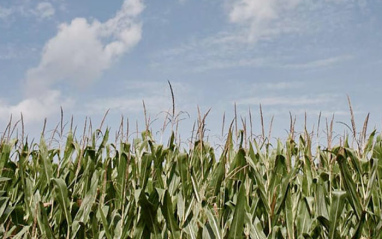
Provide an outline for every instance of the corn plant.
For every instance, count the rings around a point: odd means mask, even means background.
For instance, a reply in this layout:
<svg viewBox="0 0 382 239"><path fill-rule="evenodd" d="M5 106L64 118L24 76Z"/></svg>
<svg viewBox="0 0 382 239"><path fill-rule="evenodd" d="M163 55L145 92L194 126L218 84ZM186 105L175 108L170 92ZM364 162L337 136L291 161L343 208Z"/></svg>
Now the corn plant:
<svg viewBox="0 0 382 239"><path fill-rule="evenodd" d="M173 133L166 145L157 144L149 130L144 131L141 136L130 142L126 140L110 143L108 128L104 131L97 130L86 140L77 140L71 131L66 135L66 142L63 147L50 147L43 135L38 143L3 138L0 143L0 238L7 238L174 238L320 238L381 238L382 224L382 138L374 131L368 136L362 148L351 147L347 137L339 146L313 149L311 137L305 133L296 138L292 136L284 141L279 140L272 146L266 140L252 139L247 144L243 143L244 136L241 130L237 144L231 126L222 153L217 156L213 147L201 137L188 149L181 148Z"/></svg>

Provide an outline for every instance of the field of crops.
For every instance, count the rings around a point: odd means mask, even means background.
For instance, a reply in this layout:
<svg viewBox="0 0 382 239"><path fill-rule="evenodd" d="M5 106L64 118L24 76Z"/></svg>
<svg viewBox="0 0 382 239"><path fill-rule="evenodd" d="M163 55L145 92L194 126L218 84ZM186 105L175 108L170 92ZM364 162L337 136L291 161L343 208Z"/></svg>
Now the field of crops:
<svg viewBox="0 0 382 239"><path fill-rule="evenodd" d="M290 132L288 139L270 144L266 137L252 138L230 126L221 154L203 138L203 121L189 149L182 148L173 133L165 145L157 144L149 129L142 132L140 136L130 141L121 138L116 142L109 139L110 133L108 129L94 131L78 139L71 130L65 135L65 143L61 147L50 146L50 141L44 137L37 143L32 143L22 138L17 140L4 134L0 143L0 238L219 238L382 238L382 138L375 130L366 136L365 132L358 137L354 132L343 138L338 146L332 146L329 129L326 147L317 147L312 144L312 135L307 132L300 134Z"/></svg>

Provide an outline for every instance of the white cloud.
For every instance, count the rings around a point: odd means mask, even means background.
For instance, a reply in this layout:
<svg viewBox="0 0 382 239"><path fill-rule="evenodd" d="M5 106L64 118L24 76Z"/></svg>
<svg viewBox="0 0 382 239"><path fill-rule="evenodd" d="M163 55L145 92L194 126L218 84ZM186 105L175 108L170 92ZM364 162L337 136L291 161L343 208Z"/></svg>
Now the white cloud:
<svg viewBox="0 0 382 239"><path fill-rule="evenodd" d="M55 14L55 10L52 4L48 2L39 2L37 6L35 12L35 14L39 17L43 19L45 18L49 18L53 16Z"/></svg>
<svg viewBox="0 0 382 239"><path fill-rule="evenodd" d="M60 92L55 90L48 90L43 96L29 97L15 105L10 105L4 102L0 101L0 120L6 121L10 115L18 117L22 113L25 120L29 122L41 120L52 115L57 114L60 110L60 105L64 108L73 106L74 102L73 99L63 99Z"/></svg>
<svg viewBox="0 0 382 239"><path fill-rule="evenodd" d="M251 86L256 90L264 91L265 90L279 90L294 89L301 88L304 84L303 82L295 81L283 81L279 82L275 82L269 83L270 82L262 83L256 83Z"/></svg>
<svg viewBox="0 0 382 239"><path fill-rule="evenodd" d="M372 5L370 0L328 0L322 1L304 0L226 0L228 3L227 16L230 22L239 27L237 34L246 37L247 41L252 43L261 40L272 40L281 35L292 34L304 35L315 32L330 31L335 31L341 28L342 24L347 23L353 11L361 11L365 16L373 14L369 10Z"/></svg>
<svg viewBox="0 0 382 239"><path fill-rule="evenodd" d="M270 35L278 34L283 31L290 31L294 28L288 29L288 24L283 24L283 27L278 26L275 28L276 25L270 26L273 22L281 18L286 13L292 10L298 6L302 1L300 0L234 0L231 5L231 8L229 14L229 18L231 22L243 25L247 27L248 40L253 41L257 40L258 38Z"/></svg>
<svg viewBox="0 0 382 239"><path fill-rule="evenodd" d="M290 97L283 96L271 97L253 97L241 99L237 101L237 105L258 105L260 104L264 106L281 106L285 105L290 106L295 106L312 105L331 102L332 101L334 96L324 95L319 95L317 96L312 96Z"/></svg>
<svg viewBox="0 0 382 239"><path fill-rule="evenodd" d="M265 58L255 58L251 59L246 59L228 60L212 61L208 61L204 62L204 64L197 67L195 69L196 72L203 72L212 69L223 69L239 67L261 67L267 65L267 59Z"/></svg>
<svg viewBox="0 0 382 239"><path fill-rule="evenodd" d="M300 69L317 68L331 66L346 61L353 59L353 57L349 55L342 55L344 56L339 56L322 59L309 62L305 63L297 64L287 64L283 66L286 68Z"/></svg>
<svg viewBox="0 0 382 239"><path fill-rule="evenodd" d="M268 64L269 57L260 56L259 54L254 54L255 48L248 44L247 40L230 32L221 32L219 34L200 39L191 39L175 47L165 50L164 50L152 55L153 62L150 66L166 70L166 65L171 69L186 69L186 71L201 72L207 71L213 69L220 69L240 67L256 67L263 66Z"/></svg>
<svg viewBox="0 0 382 239"><path fill-rule="evenodd" d="M53 6L50 2L41 2L36 5L34 5L34 3L30 1L22 1L24 2L18 4L14 4L8 7L4 7L0 6L0 19L6 19L13 15L17 16L18 17L32 17L36 16L41 19L45 19L51 17L55 14L55 10Z"/></svg>
<svg viewBox="0 0 382 239"><path fill-rule="evenodd" d="M96 20L89 22L84 18L77 18L73 20L68 24L64 23L59 26L57 35L49 40L44 47L40 63L37 67L27 70L26 89L29 95L39 94L42 91L48 89L57 82L74 83L80 86L85 86L101 76L102 72L110 67L114 61L120 57L137 44L141 38L141 23L135 20L143 10L144 6L141 0L125 0L124 4L114 17L103 23Z"/></svg>
<svg viewBox="0 0 382 239"><path fill-rule="evenodd" d="M355 50L350 45L342 44L338 45L335 40L340 38L348 43L344 37L355 33L348 27L358 21L354 13L359 11L358 0L345 0L341 1L331 0L320 1L306 0L226 0L219 3L226 3L227 17L230 24L221 31L211 35L197 37L193 36L185 40L176 46L153 54L151 66L164 71L184 70L188 72L201 72L216 69L243 68L268 68L312 69L316 67L328 67L350 59ZM319 59L307 63L308 59ZM366 6L373 5L367 0Z"/></svg>
<svg viewBox="0 0 382 239"><path fill-rule="evenodd" d="M53 115L59 112L61 106L67 109L73 107L75 103L75 99L62 95L62 92L54 89L55 84L60 83L64 84L71 83L84 86L91 83L101 75L103 71L109 68L115 60L122 56L138 43L141 38L141 23L136 19L143 10L144 6L141 0L125 0L121 8L114 17L102 23L96 20L89 22L83 18L77 18L73 20L68 24L64 23L59 26L57 35L52 38L45 44L40 62L37 67L29 69L26 74L25 97L21 102L13 105L0 100L0 120L7 120L10 114L18 116L22 112L26 121L37 121L49 116ZM41 9L41 16L48 17L53 13L46 4L37 9Z"/></svg>

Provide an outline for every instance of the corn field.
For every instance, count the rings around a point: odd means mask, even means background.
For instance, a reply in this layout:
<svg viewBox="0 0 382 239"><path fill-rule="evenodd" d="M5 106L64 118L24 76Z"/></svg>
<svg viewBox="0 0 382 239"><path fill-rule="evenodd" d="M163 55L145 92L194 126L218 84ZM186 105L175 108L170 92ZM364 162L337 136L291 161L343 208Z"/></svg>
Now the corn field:
<svg viewBox="0 0 382 239"><path fill-rule="evenodd" d="M300 135L290 135L288 139L271 144L266 140L245 138L243 131L239 131L237 139L232 127L230 127L221 153L217 154L215 149L201 136L187 149L182 148L176 139L176 134L172 134L166 145L156 143L150 130L145 130L138 138L110 143L110 129L93 131L86 140L78 140L70 129L62 147L51 147L44 137L37 143L3 137L0 143L0 238L163 238L256 238L382 238L382 137L374 131L353 146L351 137L345 137L338 146L332 146L329 139L327 147L313 146L311 136L306 132Z"/></svg>

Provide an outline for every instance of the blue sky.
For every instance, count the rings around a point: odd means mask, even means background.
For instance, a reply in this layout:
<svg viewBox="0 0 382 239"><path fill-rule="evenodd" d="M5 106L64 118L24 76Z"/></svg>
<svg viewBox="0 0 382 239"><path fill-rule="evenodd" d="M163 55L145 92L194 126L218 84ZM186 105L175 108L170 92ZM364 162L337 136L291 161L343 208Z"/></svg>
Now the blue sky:
<svg viewBox="0 0 382 239"><path fill-rule="evenodd" d="M232 119L236 102L238 114L248 119L248 109L253 113L254 133L259 135L259 104L261 104L267 124L274 115L273 132L276 137L285 136L289 123L289 112L297 118L296 128L302 128L306 111L310 130L316 124L320 111L324 119L335 114L335 120L350 123L347 95L351 98L359 130L365 117L370 112L370 127L379 127L382 122L381 102L382 98L382 0L212 0L172 0L164 1L132 0L98 1L49 0L43 1L21 0L3 0L0 4L0 129L4 129L11 115L18 120L22 111L28 132L35 134L41 130L43 119L47 117L52 129L58 121L62 105L67 122L72 114L77 122L82 122L87 116L100 123L104 113L110 108L107 123L116 131L122 114L132 122L138 121L144 128L142 100L144 100L149 115L158 122L163 122L164 114L160 112L171 110L171 95L166 81L171 80L175 93L177 112L185 111L182 132L188 137L193 123L197 118L197 106L204 112L211 108L207 122L208 134L216 135L220 133L224 111L228 122Z"/></svg>

